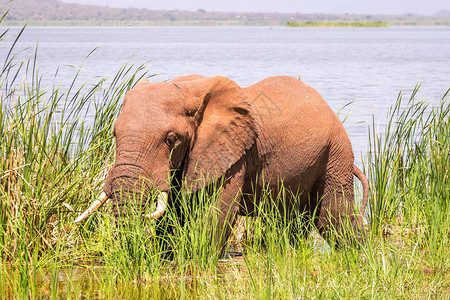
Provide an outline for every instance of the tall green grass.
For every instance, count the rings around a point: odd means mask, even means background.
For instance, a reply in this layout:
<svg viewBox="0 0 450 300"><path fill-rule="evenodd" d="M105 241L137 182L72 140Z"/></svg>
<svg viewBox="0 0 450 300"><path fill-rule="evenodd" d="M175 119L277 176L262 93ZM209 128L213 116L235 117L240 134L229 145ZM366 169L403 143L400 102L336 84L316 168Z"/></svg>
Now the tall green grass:
<svg viewBox="0 0 450 300"><path fill-rule="evenodd" d="M426 249L429 253L429 262L443 266L448 263L448 251L450 226L450 159L450 135L449 116L450 108L447 91L438 105L430 107L428 102L415 100L419 86L415 87L408 102L404 105L401 93L389 112L387 125L381 134L374 121L369 131L370 145L367 159L372 191L370 206L370 217L373 232L389 234L393 230L391 224L396 223L404 227L403 233L408 237L401 241L417 243L418 249Z"/></svg>
<svg viewBox="0 0 450 300"><path fill-rule="evenodd" d="M42 86L43 77L39 73L37 60L38 56L37 49L31 58L23 59L17 56L15 50L24 27L13 41L0 69L0 101L2 108L0 116L0 252L3 270L0 280L8 291L8 283L19 283L13 289L23 297L34 290L30 288L34 264L57 265L62 258L71 255L71 247L77 243L76 237L89 232L70 225L75 211L84 208L86 202L97 197L102 183L101 174L110 163L113 144L110 134L113 122L120 107L120 99L125 93L138 79L146 74L143 66L124 65L111 80L102 79L91 85L78 82L79 71L75 73L72 81L67 90L62 90L59 86L47 87ZM19 271L17 281L6 280L12 269ZM2 38L7 36L8 28L0 34ZM2 44L10 41L3 39Z"/></svg>
<svg viewBox="0 0 450 300"><path fill-rule="evenodd" d="M11 43L11 50L3 62L0 78L0 234L0 293L1 299L20 298L78 298L82 295L87 298L230 299L429 298L450 298L450 260L449 173L450 136L448 91L437 106L431 106L429 102L415 100L418 86L405 104L400 96L389 112L386 128L379 129L375 122L369 127L370 144L364 171L369 177L371 191L367 216L369 235L366 245L358 249L346 245L336 250L325 243L314 230L313 224L307 223L313 230L309 235L297 230L306 224L300 215L291 220L274 208L273 201L281 201L288 191L283 190L276 198L267 191L260 201L257 217L243 217L237 222L245 229L234 228L234 234L241 236L229 242L227 248L243 252L243 257L229 258L220 256L220 250L210 243L215 226L208 226L214 215L209 207L219 199L220 184L193 194L179 194L180 207L186 216L182 224L177 213L169 209L159 222L142 219L138 203L127 203L130 213L114 219L108 204L82 224L73 225L73 219L100 193L104 172L113 160L114 147L112 124L120 108L120 100L138 79L149 74L144 66L124 65L110 80L102 79L92 84L80 83L76 71L69 88L43 86L44 78L37 69L38 51L29 59L22 59L17 48L19 37L0 41Z"/></svg>

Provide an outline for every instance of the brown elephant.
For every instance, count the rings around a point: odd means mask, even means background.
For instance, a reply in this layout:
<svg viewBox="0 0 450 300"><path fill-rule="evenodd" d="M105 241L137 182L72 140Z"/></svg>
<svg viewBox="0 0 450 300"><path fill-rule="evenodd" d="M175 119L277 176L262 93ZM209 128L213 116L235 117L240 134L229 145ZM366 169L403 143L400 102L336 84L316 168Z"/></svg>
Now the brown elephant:
<svg viewBox="0 0 450 300"><path fill-rule="evenodd" d="M222 178L225 182L222 187L222 197L218 204L219 229L223 229L221 237L216 237L218 245L222 245L227 238L238 214L252 214L263 189L268 187L274 195L278 194L281 179L285 188L292 192L283 203L278 203L280 209L305 212L306 217L315 216L314 222L322 236L329 241L333 227L338 231L349 229L344 224L347 219L362 237L363 230L362 218L368 198L368 182L363 173L355 166L351 143L343 125L317 91L296 79L284 76L270 77L246 88L242 88L228 78L216 76L207 78L197 75L177 77L169 82L151 83L147 80L141 80L126 94L122 109L115 123L114 132L117 142L115 163L109 171L104 188L105 198L97 201L75 221L82 220L110 197L118 208L123 201L123 191L134 193L144 190L149 193L159 191L157 210L148 217L158 218L164 213L167 203L172 203L168 196L174 176L182 179L182 187L193 192ZM354 211L354 174L360 179L363 185L363 200L360 214Z"/></svg>

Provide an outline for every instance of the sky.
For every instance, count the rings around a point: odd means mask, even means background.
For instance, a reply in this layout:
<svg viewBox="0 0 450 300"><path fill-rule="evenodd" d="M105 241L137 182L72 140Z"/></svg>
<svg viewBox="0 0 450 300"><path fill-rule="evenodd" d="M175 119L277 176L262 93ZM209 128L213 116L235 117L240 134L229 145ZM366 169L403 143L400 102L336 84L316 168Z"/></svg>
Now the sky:
<svg viewBox="0 0 450 300"><path fill-rule="evenodd" d="M375 14L398 14L413 13L425 15L431 15L443 9L450 9L450 0L61 0L67 2L115 7L132 7L154 9L171 9L189 10L194 11L198 9L204 9L207 11L225 11L260 12L274 12L287 13L291 12L314 13L340 13Z"/></svg>

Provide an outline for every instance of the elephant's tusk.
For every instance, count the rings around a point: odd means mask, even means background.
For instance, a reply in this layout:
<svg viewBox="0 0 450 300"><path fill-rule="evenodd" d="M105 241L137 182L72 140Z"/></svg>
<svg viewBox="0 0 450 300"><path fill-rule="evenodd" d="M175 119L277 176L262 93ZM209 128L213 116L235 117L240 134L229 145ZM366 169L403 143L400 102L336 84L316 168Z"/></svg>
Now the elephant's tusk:
<svg viewBox="0 0 450 300"><path fill-rule="evenodd" d="M149 214L148 213L145 217L149 219L155 219L159 218L165 213L167 202L168 197L168 193L166 192L161 192L158 196L157 208L156 209L153 213Z"/></svg>
<svg viewBox="0 0 450 300"><path fill-rule="evenodd" d="M92 205L77 218L74 222L74 223L78 223L84 220L96 210L100 207L107 201L108 197L105 193L102 193L100 198L99 199L94 201Z"/></svg>

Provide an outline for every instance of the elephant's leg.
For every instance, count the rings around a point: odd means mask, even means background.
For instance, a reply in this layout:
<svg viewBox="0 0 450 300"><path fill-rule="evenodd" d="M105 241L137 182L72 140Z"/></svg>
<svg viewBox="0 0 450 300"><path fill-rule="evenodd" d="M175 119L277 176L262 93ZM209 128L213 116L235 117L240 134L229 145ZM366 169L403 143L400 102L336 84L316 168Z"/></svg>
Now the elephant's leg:
<svg viewBox="0 0 450 300"><path fill-rule="evenodd" d="M361 241L361 235L359 221L354 205L353 174L349 174L346 178L328 176L324 183L323 194L322 198L316 212L316 225L320 233L328 242L334 244L337 248L345 240L351 243L357 240Z"/></svg>
<svg viewBox="0 0 450 300"><path fill-rule="evenodd" d="M241 195L238 193L233 193L228 190L224 190L221 199L216 205L217 213L217 225L216 230L213 236L213 243L217 245L220 252L222 252L236 222L239 209L239 204L241 200Z"/></svg>
<svg viewBox="0 0 450 300"><path fill-rule="evenodd" d="M217 217L216 222L215 232L213 232L213 243L217 245L219 250L223 251L226 242L232 231L234 225L236 221L242 197L242 188L244 181L244 176L245 172L244 163L238 161L226 174L227 178L222 188L221 195L213 208L213 217Z"/></svg>

